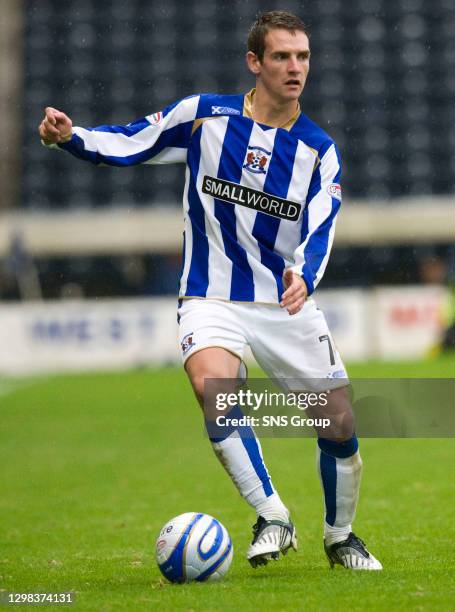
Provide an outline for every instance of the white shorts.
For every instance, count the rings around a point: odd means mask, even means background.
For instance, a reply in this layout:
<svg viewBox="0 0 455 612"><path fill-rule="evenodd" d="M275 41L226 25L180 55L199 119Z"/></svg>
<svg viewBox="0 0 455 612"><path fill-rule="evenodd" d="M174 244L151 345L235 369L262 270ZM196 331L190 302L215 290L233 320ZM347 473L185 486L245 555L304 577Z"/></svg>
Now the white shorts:
<svg viewBox="0 0 455 612"><path fill-rule="evenodd" d="M179 335L183 364L192 355L198 351L209 347L221 347L238 356L243 361L245 348L248 344L254 356L260 366L269 377L280 380L287 379L286 383L281 385L291 391L303 389L301 380L316 382L329 379L330 383L325 387L336 388L348 385L346 370L331 336L323 313L318 309L314 300L310 298L304 305L300 312L292 316L284 309L271 305L226 302L212 299L195 299L183 300L178 310L179 320ZM312 389L319 385L308 384Z"/></svg>

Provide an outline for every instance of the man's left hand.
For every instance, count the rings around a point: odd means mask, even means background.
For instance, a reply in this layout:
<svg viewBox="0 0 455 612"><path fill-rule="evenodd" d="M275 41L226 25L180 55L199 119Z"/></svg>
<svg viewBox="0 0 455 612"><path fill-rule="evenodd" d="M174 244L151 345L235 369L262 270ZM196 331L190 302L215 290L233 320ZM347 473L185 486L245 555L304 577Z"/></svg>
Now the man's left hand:
<svg viewBox="0 0 455 612"><path fill-rule="evenodd" d="M306 285L302 277L295 273L290 269L285 269L283 276L283 282L286 290L283 292L280 307L287 309L289 314L293 315L299 312L305 303L308 293Z"/></svg>

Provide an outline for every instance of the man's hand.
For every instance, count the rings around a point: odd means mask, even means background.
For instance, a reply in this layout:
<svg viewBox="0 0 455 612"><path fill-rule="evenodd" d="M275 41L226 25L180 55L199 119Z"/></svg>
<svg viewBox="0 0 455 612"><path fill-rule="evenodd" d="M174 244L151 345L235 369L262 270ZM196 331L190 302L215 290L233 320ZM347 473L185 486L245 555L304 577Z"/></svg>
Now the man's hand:
<svg viewBox="0 0 455 612"><path fill-rule="evenodd" d="M286 290L284 292L279 306L287 309L289 314L293 315L299 312L303 306L306 300L308 291L305 283L301 276L293 272L289 268L284 271L283 278L283 282Z"/></svg>
<svg viewBox="0 0 455 612"><path fill-rule="evenodd" d="M52 107L46 107L45 112L45 116L39 127L39 134L42 141L47 145L61 143L65 142L71 139L72 133L72 121L66 114Z"/></svg>

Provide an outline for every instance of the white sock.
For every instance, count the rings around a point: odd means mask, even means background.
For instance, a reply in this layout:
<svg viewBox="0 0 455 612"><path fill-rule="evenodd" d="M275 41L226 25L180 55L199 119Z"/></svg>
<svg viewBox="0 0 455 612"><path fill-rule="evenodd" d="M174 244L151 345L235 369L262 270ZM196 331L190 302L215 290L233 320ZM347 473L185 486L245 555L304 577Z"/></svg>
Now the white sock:
<svg viewBox="0 0 455 612"><path fill-rule="evenodd" d="M287 522L289 518L289 513L274 488L269 474L263 460L261 447L258 438L254 436L243 439L235 432L222 441L212 442L213 448L218 458L232 479L242 497L255 509L258 516L262 516L267 520L281 520Z"/></svg>
<svg viewBox="0 0 455 612"><path fill-rule="evenodd" d="M351 525L340 527L335 527L331 526L326 522L324 520L324 539L327 546L329 546L335 543L345 541L348 537L351 530Z"/></svg>
<svg viewBox="0 0 455 612"><path fill-rule="evenodd" d="M352 529L352 524L354 520L359 493L361 479L362 461L358 451L348 458L331 457L327 456L321 458L322 451L317 448L317 464L326 502L326 518L324 522L324 536L327 545L343 541L347 538Z"/></svg>
<svg viewBox="0 0 455 612"><path fill-rule="evenodd" d="M283 503L277 492L275 492L270 496L257 501L254 505L258 516L262 516L267 520L277 520L285 522L289 522L289 512Z"/></svg>

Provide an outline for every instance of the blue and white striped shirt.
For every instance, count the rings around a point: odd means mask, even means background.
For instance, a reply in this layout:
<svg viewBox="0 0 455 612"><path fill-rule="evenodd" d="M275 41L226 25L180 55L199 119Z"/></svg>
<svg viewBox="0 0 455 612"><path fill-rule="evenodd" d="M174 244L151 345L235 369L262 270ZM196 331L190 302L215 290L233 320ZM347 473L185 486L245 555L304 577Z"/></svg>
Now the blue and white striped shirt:
<svg viewBox="0 0 455 612"><path fill-rule="evenodd" d="M186 162L186 180L183 197L184 215L184 257L179 296L278 304L283 290L282 273L288 267L302 276L311 295L325 271L334 236L335 218L341 203L340 177L341 165L337 146L324 131L300 112L283 128L274 128L255 122L251 115L252 92L245 95L196 95L182 100L159 112L124 126L103 126L86 129L74 126L72 140L58 146L78 157L92 162L120 166L144 163Z"/></svg>

